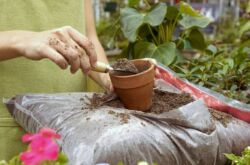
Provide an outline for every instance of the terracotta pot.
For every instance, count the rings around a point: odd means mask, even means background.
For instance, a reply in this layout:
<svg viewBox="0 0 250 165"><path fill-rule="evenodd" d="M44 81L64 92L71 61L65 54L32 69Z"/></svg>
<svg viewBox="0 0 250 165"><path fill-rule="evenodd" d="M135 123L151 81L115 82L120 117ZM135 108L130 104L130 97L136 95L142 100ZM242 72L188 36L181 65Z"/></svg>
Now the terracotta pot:
<svg viewBox="0 0 250 165"><path fill-rule="evenodd" d="M125 75L120 73L116 73L110 74L110 77L115 91L122 102L126 108L136 110L145 111L149 109L151 107L152 103L153 90L154 80L154 65L152 64L148 61L138 59L140 60L132 60L132 61L140 72L141 73L130 75Z"/></svg>

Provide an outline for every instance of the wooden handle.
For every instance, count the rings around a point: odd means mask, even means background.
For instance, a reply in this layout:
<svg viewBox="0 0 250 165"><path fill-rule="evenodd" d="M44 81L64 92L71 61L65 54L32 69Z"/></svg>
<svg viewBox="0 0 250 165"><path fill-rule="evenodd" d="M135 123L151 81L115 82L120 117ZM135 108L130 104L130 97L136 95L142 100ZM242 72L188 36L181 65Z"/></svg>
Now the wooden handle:
<svg viewBox="0 0 250 165"><path fill-rule="evenodd" d="M92 67L92 70L97 72L106 73L110 71L111 70L113 70L113 68L108 64L98 61L97 62L95 67Z"/></svg>

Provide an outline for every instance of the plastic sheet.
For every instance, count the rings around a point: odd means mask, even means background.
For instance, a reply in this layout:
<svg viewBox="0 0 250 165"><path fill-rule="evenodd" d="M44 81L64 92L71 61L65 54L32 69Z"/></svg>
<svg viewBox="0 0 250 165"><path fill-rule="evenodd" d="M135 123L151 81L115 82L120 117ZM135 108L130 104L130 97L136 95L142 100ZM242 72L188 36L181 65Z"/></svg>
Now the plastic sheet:
<svg viewBox="0 0 250 165"><path fill-rule="evenodd" d="M197 100L179 108L159 114L146 113L119 108L115 108L108 106L102 106L94 109L88 108L88 97L91 97L92 93L72 93L68 94L33 94L19 95L8 101L7 106L11 114L21 126L30 132L36 132L42 127L48 127L56 130L62 137L59 143L69 158L71 165L92 165L105 162L114 165L121 161L126 165L134 165L139 161L143 160L151 163L155 162L159 165L175 164L176 165L199 164L204 165L223 164L227 161L223 153L234 153L239 154L244 148L250 144L250 125L243 121L233 118L226 125L218 121L213 119L207 107L202 100ZM161 80L156 80L156 86L162 90L178 93L180 90L172 85ZM125 122L121 116L125 115L129 116Z"/></svg>
<svg viewBox="0 0 250 165"><path fill-rule="evenodd" d="M157 67L160 73L158 78L163 80L171 84L182 91L189 93L197 98L203 99L208 107L210 107L223 112L228 113L234 116L235 117L245 121L249 123L250 121L250 105L226 97L221 94L218 93L203 87L196 85L195 85L184 79L179 78L176 74L176 73L167 67L162 65L158 65Z"/></svg>

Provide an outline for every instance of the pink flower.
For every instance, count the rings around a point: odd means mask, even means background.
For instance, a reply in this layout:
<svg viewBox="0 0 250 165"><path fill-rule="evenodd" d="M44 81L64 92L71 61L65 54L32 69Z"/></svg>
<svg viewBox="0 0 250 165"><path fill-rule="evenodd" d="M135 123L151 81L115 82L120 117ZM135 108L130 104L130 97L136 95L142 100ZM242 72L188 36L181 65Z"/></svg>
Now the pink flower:
<svg viewBox="0 0 250 165"><path fill-rule="evenodd" d="M59 139L60 137L60 135L58 134L53 130L49 128L43 128L41 129L40 129L39 133L35 134L28 134L28 133L24 135L23 135L22 140L23 142L27 142L37 139L35 138L39 138L41 136L47 138L54 138Z"/></svg>
<svg viewBox="0 0 250 165"><path fill-rule="evenodd" d="M43 128L36 134L25 134L22 138L23 142L27 142L30 141L29 147L28 151L21 153L20 159L22 160L25 165L37 165L46 160L56 160L58 156L59 150L59 148L56 142L52 140L54 139L52 138L60 138L60 135L56 134L56 132L52 130L47 128Z"/></svg>

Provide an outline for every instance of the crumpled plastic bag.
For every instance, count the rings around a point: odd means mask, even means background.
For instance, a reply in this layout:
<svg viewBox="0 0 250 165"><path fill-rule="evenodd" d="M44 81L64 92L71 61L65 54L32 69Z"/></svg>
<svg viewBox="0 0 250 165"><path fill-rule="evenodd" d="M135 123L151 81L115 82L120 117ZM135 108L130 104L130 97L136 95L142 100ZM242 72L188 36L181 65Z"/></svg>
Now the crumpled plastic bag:
<svg viewBox="0 0 250 165"><path fill-rule="evenodd" d="M188 81L189 80L179 78L176 73L169 68L161 64L160 64L155 67L158 69L159 74L157 75L159 79L161 79L168 83L172 85L176 88L180 90L190 94L198 99L202 99L206 104L207 106L223 112L228 113L237 118L247 122L250 123L250 105L240 102L240 101L229 98L221 94L201 86L196 85Z"/></svg>
<svg viewBox="0 0 250 165"><path fill-rule="evenodd" d="M119 108L115 108L105 105L95 108L89 108L89 99L94 93L69 93L67 94L34 94L18 95L7 102L7 106L11 114L22 127L29 132L36 132L43 127L48 127L57 131L62 137L58 142L62 148L63 152L68 156L70 165L93 165L99 163L107 163L114 165L121 161L126 165L135 165L140 161L146 161L150 163L156 163L159 165L187 165L191 164L196 165L201 165L224 164L228 161L222 153L234 153L239 154L244 148L250 144L250 124L232 117L228 123L223 123L219 120L215 120L202 100L197 100L174 110L160 114L147 113ZM182 91L161 80L157 80L156 85L159 89L177 93Z"/></svg>

